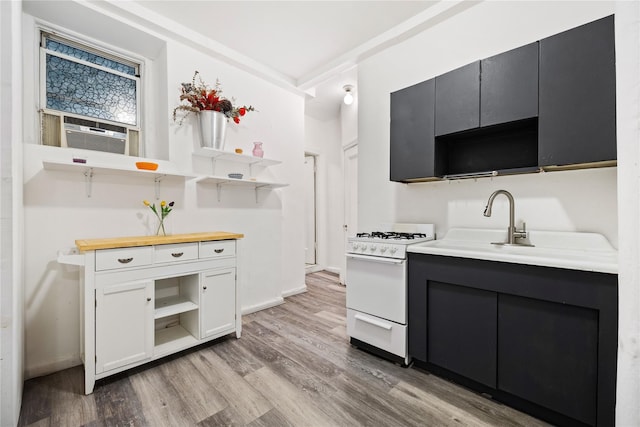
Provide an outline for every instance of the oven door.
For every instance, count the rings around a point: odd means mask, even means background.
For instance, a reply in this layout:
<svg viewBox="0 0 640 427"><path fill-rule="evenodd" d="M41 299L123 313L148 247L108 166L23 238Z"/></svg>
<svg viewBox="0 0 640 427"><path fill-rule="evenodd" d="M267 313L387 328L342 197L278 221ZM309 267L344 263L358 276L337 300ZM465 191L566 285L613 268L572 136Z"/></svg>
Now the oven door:
<svg viewBox="0 0 640 427"><path fill-rule="evenodd" d="M346 300L347 308L405 325L407 321L406 307L407 299L407 262L403 259L394 259L372 256L353 254L347 254L347 267Z"/></svg>

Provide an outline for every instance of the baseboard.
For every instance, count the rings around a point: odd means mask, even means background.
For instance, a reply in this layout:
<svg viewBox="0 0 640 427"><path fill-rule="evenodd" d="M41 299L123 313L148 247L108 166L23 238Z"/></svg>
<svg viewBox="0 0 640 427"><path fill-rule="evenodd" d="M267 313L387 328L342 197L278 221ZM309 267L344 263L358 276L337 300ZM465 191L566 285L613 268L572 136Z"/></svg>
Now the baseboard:
<svg viewBox="0 0 640 427"><path fill-rule="evenodd" d="M318 265L312 265L310 266L305 266L305 274L313 273L315 272L322 271L324 268L322 266Z"/></svg>
<svg viewBox="0 0 640 427"><path fill-rule="evenodd" d="M278 297L273 299L256 305L245 307L241 309L242 314L245 315L266 309L279 305L285 302L282 297Z"/></svg>
<svg viewBox="0 0 640 427"><path fill-rule="evenodd" d="M282 297L284 298L295 295L303 293L307 291L307 289L306 285L301 286L301 287L289 290L282 293Z"/></svg>
<svg viewBox="0 0 640 427"><path fill-rule="evenodd" d="M82 365L82 362L78 355L74 357L69 359L68 359L47 363L33 367L29 367L25 368L24 375L24 379L25 381L29 379L38 377L46 375L80 365Z"/></svg>
<svg viewBox="0 0 640 427"><path fill-rule="evenodd" d="M337 267L332 267L328 266L323 269L325 270L332 273L340 275L341 271L341 269Z"/></svg>

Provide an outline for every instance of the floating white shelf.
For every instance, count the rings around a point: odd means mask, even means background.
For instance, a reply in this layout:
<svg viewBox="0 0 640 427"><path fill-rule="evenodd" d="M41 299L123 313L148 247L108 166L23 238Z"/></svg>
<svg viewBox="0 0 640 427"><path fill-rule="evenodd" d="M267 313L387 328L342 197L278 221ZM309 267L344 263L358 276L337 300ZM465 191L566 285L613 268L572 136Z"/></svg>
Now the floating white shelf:
<svg viewBox="0 0 640 427"><path fill-rule="evenodd" d="M281 161L241 154L203 147L195 150L193 154L199 156L231 161L239 163L244 163L252 165L270 166L280 164Z"/></svg>
<svg viewBox="0 0 640 427"><path fill-rule="evenodd" d="M252 179L236 179L218 176L204 176L196 179L196 182L200 184L215 185L217 186L218 194L218 201L220 201L220 194L222 186L232 186L252 188L256 191L256 203L257 201L257 190L262 189L274 189L288 186L290 184L267 182L265 182Z"/></svg>
<svg viewBox="0 0 640 427"><path fill-rule="evenodd" d="M153 178L156 188L156 197L159 197L159 183L166 180L183 181L188 178L194 178L196 175L191 175L173 172L166 172L161 169L155 171L143 170L132 167L94 164L90 163L75 163L66 161L50 160L43 160L43 166L45 170L71 172L78 172L84 175L87 186L87 197L91 197L91 188L93 176L97 174L104 175L147 177Z"/></svg>
<svg viewBox="0 0 640 427"><path fill-rule="evenodd" d="M187 298L183 296L172 296L170 297L161 298L155 300L155 309L154 318L158 319L182 313L198 309L198 305Z"/></svg>

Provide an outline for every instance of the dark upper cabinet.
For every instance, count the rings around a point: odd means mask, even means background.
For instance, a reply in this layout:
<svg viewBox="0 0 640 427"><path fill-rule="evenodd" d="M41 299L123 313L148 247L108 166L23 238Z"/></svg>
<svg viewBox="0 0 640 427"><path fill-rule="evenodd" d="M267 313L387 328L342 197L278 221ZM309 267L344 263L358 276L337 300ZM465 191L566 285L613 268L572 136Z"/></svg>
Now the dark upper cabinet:
<svg viewBox="0 0 640 427"><path fill-rule="evenodd" d="M439 76L435 77L435 136L444 135L479 127L480 93L480 60Z"/></svg>
<svg viewBox="0 0 640 427"><path fill-rule="evenodd" d="M390 180L395 181L407 181L434 176L434 110L435 88L434 79L391 93L390 152Z"/></svg>
<svg viewBox="0 0 640 427"><path fill-rule="evenodd" d="M495 125L534 117L538 117L538 43L535 42L513 50L488 58L481 61L480 117L480 127Z"/></svg>
<svg viewBox="0 0 640 427"><path fill-rule="evenodd" d="M616 160L615 52L614 27L614 17L610 16L539 41L540 42L539 77L539 162L540 166L564 165Z"/></svg>

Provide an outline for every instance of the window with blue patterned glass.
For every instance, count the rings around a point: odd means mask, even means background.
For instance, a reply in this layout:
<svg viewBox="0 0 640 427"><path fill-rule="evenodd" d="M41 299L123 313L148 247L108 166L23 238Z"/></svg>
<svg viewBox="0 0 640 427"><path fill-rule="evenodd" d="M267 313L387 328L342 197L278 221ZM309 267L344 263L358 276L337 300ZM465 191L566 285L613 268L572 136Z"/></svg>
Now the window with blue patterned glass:
<svg viewBox="0 0 640 427"><path fill-rule="evenodd" d="M44 105L47 109L60 111L91 118L115 122L133 126L139 126L139 94L140 80L139 65L125 59L43 32L42 43L44 66Z"/></svg>

